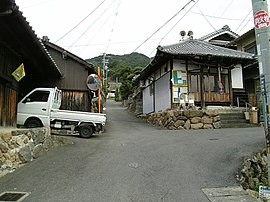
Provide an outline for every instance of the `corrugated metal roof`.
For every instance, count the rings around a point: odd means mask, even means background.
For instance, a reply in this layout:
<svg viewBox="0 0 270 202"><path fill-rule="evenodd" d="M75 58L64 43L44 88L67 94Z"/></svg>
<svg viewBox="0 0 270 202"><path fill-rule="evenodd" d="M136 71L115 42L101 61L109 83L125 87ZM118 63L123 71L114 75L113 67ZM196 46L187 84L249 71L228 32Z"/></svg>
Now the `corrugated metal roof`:
<svg viewBox="0 0 270 202"><path fill-rule="evenodd" d="M205 56L209 55L219 57L231 58L246 59L253 59L253 54L243 52L217 46L210 44L210 43L197 40L187 40L176 44L165 46L160 46L159 45L158 50L162 52L174 55L193 56L195 55L200 56Z"/></svg>

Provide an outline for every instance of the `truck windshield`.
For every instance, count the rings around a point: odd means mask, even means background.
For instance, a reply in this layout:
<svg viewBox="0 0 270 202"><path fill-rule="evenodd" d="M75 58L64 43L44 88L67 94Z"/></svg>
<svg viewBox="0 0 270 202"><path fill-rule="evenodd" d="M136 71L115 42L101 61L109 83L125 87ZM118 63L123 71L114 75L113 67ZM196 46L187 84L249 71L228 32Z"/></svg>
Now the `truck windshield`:
<svg viewBox="0 0 270 202"><path fill-rule="evenodd" d="M28 102L47 102L48 100L49 95L49 91L36 91L34 92L27 97L25 101Z"/></svg>

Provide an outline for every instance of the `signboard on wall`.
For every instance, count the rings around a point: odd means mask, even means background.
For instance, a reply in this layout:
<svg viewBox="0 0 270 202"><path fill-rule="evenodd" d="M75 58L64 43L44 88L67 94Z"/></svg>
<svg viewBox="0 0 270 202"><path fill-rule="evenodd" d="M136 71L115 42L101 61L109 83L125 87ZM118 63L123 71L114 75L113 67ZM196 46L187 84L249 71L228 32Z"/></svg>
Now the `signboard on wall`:
<svg viewBox="0 0 270 202"><path fill-rule="evenodd" d="M172 95L173 103L179 103L180 101L179 97L180 97L181 94L187 94L188 92L187 71L185 70L173 70L172 73L172 81L173 85L172 90Z"/></svg>
<svg viewBox="0 0 270 202"><path fill-rule="evenodd" d="M187 84L187 71L183 70L173 70L173 85L182 85L186 86Z"/></svg>
<svg viewBox="0 0 270 202"><path fill-rule="evenodd" d="M173 103L178 103L180 102L179 98L181 94L187 94L188 92L188 87L186 86L187 87L183 86L184 87L177 86L173 86Z"/></svg>

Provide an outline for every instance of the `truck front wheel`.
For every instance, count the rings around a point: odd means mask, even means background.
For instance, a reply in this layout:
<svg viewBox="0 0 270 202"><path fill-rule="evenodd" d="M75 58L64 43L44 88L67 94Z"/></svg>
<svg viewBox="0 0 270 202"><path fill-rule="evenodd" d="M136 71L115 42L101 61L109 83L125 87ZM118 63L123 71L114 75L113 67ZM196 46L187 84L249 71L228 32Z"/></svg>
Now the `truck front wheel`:
<svg viewBox="0 0 270 202"><path fill-rule="evenodd" d="M93 128L91 126L87 125L84 125L80 126L80 136L84 138L90 138L92 136L93 132Z"/></svg>
<svg viewBox="0 0 270 202"><path fill-rule="evenodd" d="M32 118L30 119L28 119L25 124L26 129L27 128L31 128L42 127L43 126L40 120Z"/></svg>

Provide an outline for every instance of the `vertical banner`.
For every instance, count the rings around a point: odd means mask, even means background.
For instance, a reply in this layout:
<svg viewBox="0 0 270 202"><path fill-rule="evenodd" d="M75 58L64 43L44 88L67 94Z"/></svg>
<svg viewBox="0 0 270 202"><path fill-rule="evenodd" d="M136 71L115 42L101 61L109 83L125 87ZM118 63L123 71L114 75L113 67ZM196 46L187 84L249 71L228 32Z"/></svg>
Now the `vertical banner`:
<svg viewBox="0 0 270 202"><path fill-rule="evenodd" d="M25 75L24 64L22 63L12 74L13 76L16 80L18 83Z"/></svg>

